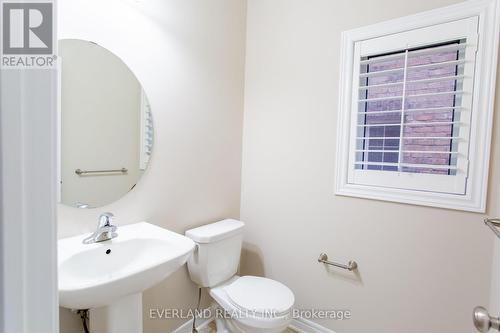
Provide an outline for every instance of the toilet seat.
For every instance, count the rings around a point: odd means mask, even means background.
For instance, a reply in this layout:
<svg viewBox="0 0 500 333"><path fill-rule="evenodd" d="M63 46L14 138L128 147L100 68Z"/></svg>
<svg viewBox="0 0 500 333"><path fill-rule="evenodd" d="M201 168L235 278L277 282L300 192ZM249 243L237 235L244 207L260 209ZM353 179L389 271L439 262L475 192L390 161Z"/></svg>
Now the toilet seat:
<svg viewBox="0 0 500 333"><path fill-rule="evenodd" d="M291 319L291 315L290 311L294 303L294 296L291 290L287 287L279 282L270 279L252 276L246 276L242 277L236 276L225 283L210 289L209 293L226 312L236 316L234 319L252 327L261 328L267 328L278 327L286 323Z"/></svg>
<svg viewBox="0 0 500 333"><path fill-rule="evenodd" d="M241 310L251 312L258 316L282 316L287 314L290 310L294 303L294 296L290 289L281 283L271 279L253 276L243 276L226 286L225 290L232 305Z"/></svg>

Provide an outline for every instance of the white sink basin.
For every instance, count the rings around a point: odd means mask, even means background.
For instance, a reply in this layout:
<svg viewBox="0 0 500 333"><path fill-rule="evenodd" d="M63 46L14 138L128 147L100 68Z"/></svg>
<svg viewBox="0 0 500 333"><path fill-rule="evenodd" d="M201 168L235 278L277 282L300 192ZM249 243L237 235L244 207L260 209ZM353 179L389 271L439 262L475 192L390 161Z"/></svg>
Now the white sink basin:
<svg viewBox="0 0 500 333"><path fill-rule="evenodd" d="M84 235L58 240L59 300L61 306L73 309L88 309L110 305L122 298L129 295L140 293L156 284L184 265L194 249L195 244L189 238L145 222L142 222L117 228L118 237L108 241L91 244L83 244L82 240L88 235Z"/></svg>

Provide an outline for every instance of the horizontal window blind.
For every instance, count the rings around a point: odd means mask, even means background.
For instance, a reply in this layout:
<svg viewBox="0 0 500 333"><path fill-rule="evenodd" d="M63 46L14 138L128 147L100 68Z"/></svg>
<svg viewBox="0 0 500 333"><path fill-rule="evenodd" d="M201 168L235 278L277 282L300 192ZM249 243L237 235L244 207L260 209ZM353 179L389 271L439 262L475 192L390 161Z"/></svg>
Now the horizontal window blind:
<svg viewBox="0 0 500 333"><path fill-rule="evenodd" d="M467 158L456 149L464 139L460 132L467 129L468 123L461 120L469 110L462 106L462 97L473 93L463 89L464 68L467 64L465 53L467 45L465 40L455 40L445 43L362 58L360 62L358 110L357 115L356 132L355 169L445 175L454 175L458 172L459 158Z"/></svg>

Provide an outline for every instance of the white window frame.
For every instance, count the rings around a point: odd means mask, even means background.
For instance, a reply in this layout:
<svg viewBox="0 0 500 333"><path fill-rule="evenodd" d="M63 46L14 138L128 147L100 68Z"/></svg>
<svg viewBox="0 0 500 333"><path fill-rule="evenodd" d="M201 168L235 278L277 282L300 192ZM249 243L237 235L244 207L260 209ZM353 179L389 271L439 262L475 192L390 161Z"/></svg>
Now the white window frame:
<svg viewBox="0 0 500 333"><path fill-rule="evenodd" d="M466 2L353 30L343 32L341 54L336 175L335 194L340 195L462 210L478 212L485 212L494 106L495 87L500 25L500 0L472 0ZM462 185L457 187L455 193L445 193L437 188L440 184L429 180L438 178L446 179L439 176L381 171L377 172L378 177L384 172L387 186L382 186L380 182L360 181L355 176L353 153L355 146L352 139L356 137L356 120L354 116L357 111L357 102L353 104L353 95L358 99L357 88L358 84L359 64L355 59L360 59L359 45L378 39L383 40L391 35L400 34L410 35L414 29L430 29L434 25L451 24L459 20L478 21L476 61L473 88L468 158L469 160L468 173L465 177L465 194ZM430 186L420 190L390 187L390 182L396 183L400 177L416 182L425 181ZM428 44L441 37L431 34Z"/></svg>
<svg viewBox="0 0 500 333"><path fill-rule="evenodd" d="M430 26L356 42L354 52L354 59L359 59L369 56L411 48L422 47L455 40L466 39L465 58L465 69L463 83L463 91L473 91L474 66L477 47L477 35L478 17L468 18L442 24ZM460 130L460 140L458 140L458 149L459 155L457 174L453 176L446 176L434 174L383 171L348 168L348 183L386 187L395 187L406 188L419 191L426 191L459 194L464 194L466 189L468 163L467 159L468 151L470 118L472 107L472 94L464 94L461 105L467 109L462 113L460 121L464 126ZM359 87L358 80L353 80L353 90L351 108L351 129L357 128L358 124L356 116L358 112L359 96L356 91ZM356 164L357 131L351 130L349 165ZM359 62L354 61L353 72L353 78L359 77L360 70Z"/></svg>

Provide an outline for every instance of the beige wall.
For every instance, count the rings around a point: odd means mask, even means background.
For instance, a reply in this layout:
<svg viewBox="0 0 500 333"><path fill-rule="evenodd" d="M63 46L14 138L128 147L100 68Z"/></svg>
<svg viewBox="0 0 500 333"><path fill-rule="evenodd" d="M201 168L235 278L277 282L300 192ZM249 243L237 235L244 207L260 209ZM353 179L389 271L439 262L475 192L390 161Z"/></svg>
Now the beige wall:
<svg viewBox="0 0 500 333"><path fill-rule="evenodd" d="M284 282L295 292L297 308L336 309L351 309L354 318L347 321L319 320L317 322L340 333L378 332L382 333L468 333L473 332L471 312L474 305L488 304L493 242L493 233L482 224L482 215L449 210L334 196L334 182L340 43L341 31L454 3L450 0L401 1L397 0L361 0L341 1L319 0L250 0L247 9L247 36L241 218L247 225L242 269L244 273L262 274ZM498 214L500 175L495 171L500 165L500 146L495 134L488 214ZM353 258L359 265L359 276L334 269L328 270L315 260L322 251L328 253L331 259L343 262ZM495 116L495 128L499 128L500 114Z"/></svg>
<svg viewBox="0 0 500 333"><path fill-rule="evenodd" d="M283 281L294 290L298 308L329 308L352 309L354 319L345 322L319 321L340 333L378 332L391 333L472 332L470 313L473 306L488 303L489 281L493 242L492 234L480 223L481 215L461 212L333 196L340 31L452 3L444 0L430 1L363 0L343 1L315 0L249 0L248 17L244 144L241 217L247 223L242 269L244 273L262 274ZM245 0L152 0L137 2L130 0L74 0L59 2L59 38L80 38L96 41L122 58L137 76L149 96L156 125L155 151L150 167L135 190L118 202L98 210L77 210L59 207L59 237L92 231L98 214L106 210L114 211L119 225L145 220L178 232L222 218L239 216L244 54L245 46ZM147 320L149 307L189 307L195 305L196 291L184 268L144 294L145 333L170 333L181 321ZM336 270L328 271L315 261L321 250L340 261L356 259L360 267L359 277ZM64 310L61 317L61 333L82 332L77 317ZM493 209L500 196L492 189L500 187L500 177L492 174L488 214L500 213ZM500 164L500 146L494 144L493 169Z"/></svg>
<svg viewBox="0 0 500 333"><path fill-rule="evenodd" d="M77 38L94 41L118 55L132 70L148 95L155 123L155 144L150 166L135 189L117 202L97 210L79 210L59 206L59 238L90 231L95 228L98 215L104 211L115 212L118 226L144 220L183 234L186 229L226 217L239 218L243 90L246 1L224 0L150 0L137 2L132 0L73 0L59 2L59 38ZM187 269L183 268L144 294L144 333L170 333L182 320L148 320L149 307L182 308L194 307L197 297L196 286L189 280ZM75 316L65 310L61 312L61 333L81 332L80 324Z"/></svg>

